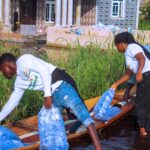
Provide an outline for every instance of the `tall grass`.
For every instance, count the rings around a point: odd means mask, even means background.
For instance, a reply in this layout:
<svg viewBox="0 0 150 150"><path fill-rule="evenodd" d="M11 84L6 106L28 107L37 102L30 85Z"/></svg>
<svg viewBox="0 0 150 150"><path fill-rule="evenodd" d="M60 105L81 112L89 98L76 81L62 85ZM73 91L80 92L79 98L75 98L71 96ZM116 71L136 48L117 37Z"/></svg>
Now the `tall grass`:
<svg viewBox="0 0 150 150"><path fill-rule="evenodd" d="M109 88L112 83L120 77L123 72L124 60L123 56L118 53L117 50L113 49L101 50L98 45L94 45L90 44L89 46L83 47L79 45L76 49L71 51L67 60L68 61L61 60L63 61L57 60L47 60L47 56L45 54L41 56L42 58L56 65L60 68L65 68L65 69L75 80L82 97L85 99L97 96L102 94L105 90ZM7 119L6 121L14 121L31 116L37 114L37 113L42 105L43 101L43 94L42 92L34 91L26 91L20 103L20 104ZM9 81L2 76L0 76L0 109L6 103L12 91L13 87L14 78L12 81ZM14 48L12 49L8 49L6 50L4 47L0 46L0 53L6 51L8 51L12 52Z"/></svg>
<svg viewBox="0 0 150 150"><path fill-rule="evenodd" d="M150 30L150 20L140 20L139 23L139 29L142 30Z"/></svg>
<svg viewBox="0 0 150 150"><path fill-rule="evenodd" d="M58 62L57 61L58 66L66 69L66 70L75 80L78 87L79 91L84 99L90 98L96 96L101 95L104 91L110 87L110 85L120 77L124 70L124 57L118 53L116 49L101 50L98 45L92 45L92 44L85 47L78 46L76 50L76 52L70 54L69 58L67 62L68 63Z"/></svg>

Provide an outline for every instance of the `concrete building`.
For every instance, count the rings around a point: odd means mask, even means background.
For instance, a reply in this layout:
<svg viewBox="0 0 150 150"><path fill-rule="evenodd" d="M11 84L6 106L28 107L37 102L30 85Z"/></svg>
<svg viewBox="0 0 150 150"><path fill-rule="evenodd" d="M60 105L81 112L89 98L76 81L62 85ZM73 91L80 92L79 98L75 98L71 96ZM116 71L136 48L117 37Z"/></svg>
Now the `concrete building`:
<svg viewBox="0 0 150 150"><path fill-rule="evenodd" d="M100 22L107 25L112 24L125 28L129 26L133 28L137 28L138 24L139 6L140 0L0 0L0 23L3 32L15 32L19 33L23 35L34 35L38 33L42 33L46 31L47 26L61 26L84 25L91 25L96 24Z"/></svg>

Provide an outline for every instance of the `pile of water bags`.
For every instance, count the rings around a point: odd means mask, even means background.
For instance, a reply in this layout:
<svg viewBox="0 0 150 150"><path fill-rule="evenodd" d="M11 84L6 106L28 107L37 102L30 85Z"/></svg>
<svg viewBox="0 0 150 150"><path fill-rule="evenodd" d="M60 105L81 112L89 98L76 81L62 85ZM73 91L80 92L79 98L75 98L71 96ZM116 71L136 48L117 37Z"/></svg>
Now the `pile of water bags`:
<svg viewBox="0 0 150 150"><path fill-rule="evenodd" d="M95 106L93 110L94 116L95 118L100 120L103 121L107 121L109 120L121 112L121 109L120 108L115 106L111 106L111 103L113 99L115 93L114 89L111 88L109 89L105 92L103 94L96 105Z"/></svg>
<svg viewBox="0 0 150 150"><path fill-rule="evenodd" d="M44 107L41 109L38 115L38 126L39 130L40 144L40 150L68 150L69 148L68 141L67 143L67 138L65 130L64 122L60 111L58 108L53 105L50 109L47 109Z"/></svg>
<svg viewBox="0 0 150 150"><path fill-rule="evenodd" d="M10 150L16 148L20 148L27 145L27 144L22 143L18 136L12 131L9 129L3 126L0 126L0 150Z"/></svg>

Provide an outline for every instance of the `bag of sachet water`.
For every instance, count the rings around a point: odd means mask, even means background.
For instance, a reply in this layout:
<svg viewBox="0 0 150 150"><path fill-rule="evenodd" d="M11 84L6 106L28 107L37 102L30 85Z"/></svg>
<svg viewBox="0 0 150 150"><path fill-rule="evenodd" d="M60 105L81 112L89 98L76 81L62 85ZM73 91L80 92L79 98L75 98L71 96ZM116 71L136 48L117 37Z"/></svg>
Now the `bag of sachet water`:
<svg viewBox="0 0 150 150"><path fill-rule="evenodd" d="M0 126L0 150L10 150L16 148L20 148L24 146L29 145L22 142L21 141L19 137L11 130L6 127L2 126Z"/></svg>
<svg viewBox="0 0 150 150"><path fill-rule="evenodd" d="M40 150L68 150L69 146L67 140L67 138L65 130L64 122L61 114L58 108L54 106L53 106L49 109L47 109L44 107L41 109L38 115L38 124L40 140Z"/></svg>
<svg viewBox="0 0 150 150"><path fill-rule="evenodd" d="M93 110L94 116L95 118L100 120L103 121L107 121L109 120L121 112L121 109L117 107L112 107L111 105L115 92L115 90L111 88L109 89L105 92L103 94L99 100L98 101Z"/></svg>

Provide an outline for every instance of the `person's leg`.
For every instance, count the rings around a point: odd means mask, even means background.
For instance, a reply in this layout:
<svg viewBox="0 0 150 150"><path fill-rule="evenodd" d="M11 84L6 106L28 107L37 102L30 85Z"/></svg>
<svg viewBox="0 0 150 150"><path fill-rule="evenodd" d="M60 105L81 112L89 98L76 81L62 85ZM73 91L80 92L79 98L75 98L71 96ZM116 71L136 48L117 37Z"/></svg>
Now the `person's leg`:
<svg viewBox="0 0 150 150"><path fill-rule="evenodd" d="M140 134L142 135L146 135L148 134L146 130L146 128L147 124L146 126L147 118L147 112L150 107L149 108L150 104L150 81L149 83L150 79L150 72L145 73L143 74L143 78L142 82L139 83L137 87L137 92L135 102L136 102L137 116L138 121L140 128Z"/></svg>
<svg viewBox="0 0 150 150"><path fill-rule="evenodd" d="M57 68L56 68L52 75L52 83L54 83L58 81L62 80L68 83L75 89L82 101L84 103L83 99L80 94L77 87L75 82L73 78L67 73L65 72L67 71ZM67 116L68 114L68 119L72 120L73 119L77 119L75 115L71 112L69 108L66 108Z"/></svg>
<svg viewBox="0 0 150 150"><path fill-rule="evenodd" d="M148 132L149 134L150 130L150 109L147 110L146 121L146 129Z"/></svg>
<svg viewBox="0 0 150 150"><path fill-rule="evenodd" d="M130 97L130 92L132 88L136 83L135 75L136 74L132 75L132 77L128 80L125 91L123 98L124 100L128 100Z"/></svg>
<svg viewBox="0 0 150 150"><path fill-rule="evenodd" d="M102 150L102 146L100 144L98 135L95 127L94 124L90 124L87 128L89 134L91 138L93 143L94 143L95 150Z"/></svg>
<svg viewBox="0 0 150 150"><path fill-rule="evenodd" d="M86 127L91 138L94 144L95 148L95 150L101 150L102 148L100 144L100 143L96 129L94 125L94 122L92 118L91 118L89 113L87 109L80 99L76 92L74 90L70 90L71 88L74 89L71 87L69 87L69 91L71 95L69 99L70 99L70 102L69 102L65 105L68 106L72 111L75 115L76 117L77 115L78 120L82 122L85 127Z"/></svg>
<svg viewBox="0 0 150 150"><path fill-rule="evenodd" d="M137 106L137 114L138 122L140 129L139 128L140 134L140 135L145 136L147 135L146 126L146 113L145 109L139 108Z"/></svg>
<svg viewBox="0 0 150 150"><path fill-rule="evenodd" d="M95 148L95 150L102 150L102 147L101 147L97 132L96 133L96 129L94 125L94 121L91 117L86 107L82 102L80 98L77 93L72 86L65 82L63 82L61 86L58 90L59 90L59 93L53 95L53 100L56 101L57 101L64 107L70 108L75 115L78 119L78 120L82 122L82 124L86 127L91 138L94 144Z"/></svg>
<svg viewBox="0 0 150 150"><path fill-rule="evenodd" d="M142 100L139 93L141 92L141 89L139 85L138 84L137 91L136 100L136 104L137 118L139 126L139 129L140 135L145 136L147 135L146 128L146 111L143 105Z"/></svg>
<svg viewBox="0 0 150 150"><path fill-rule="evenodd" d="M125 91L123 98L123 100L127 100L126 101L130 98L130 92L132 88L132 87L135 85L131 83L127 83Z"/></svg>

